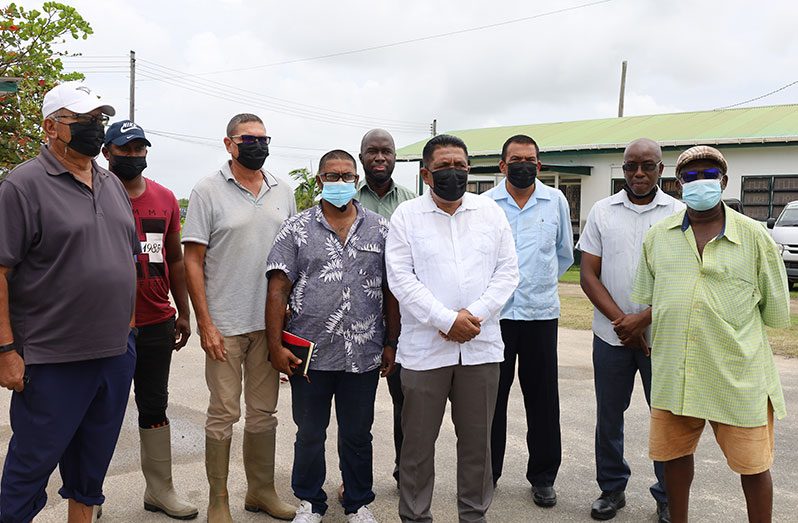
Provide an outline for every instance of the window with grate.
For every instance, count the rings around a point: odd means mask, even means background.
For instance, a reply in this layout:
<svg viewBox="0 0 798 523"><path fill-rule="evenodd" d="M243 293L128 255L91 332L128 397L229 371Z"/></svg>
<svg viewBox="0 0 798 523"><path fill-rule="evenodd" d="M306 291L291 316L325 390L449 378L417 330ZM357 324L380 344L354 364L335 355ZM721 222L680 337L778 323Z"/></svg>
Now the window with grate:
<svg viewBox="0 0 798 523"><path fill-rule="evenodd" d="M798 200L798 175L778 175L774 176L743 176L741 193L745 214L753 219L764 221L771 217L777 218L787 203Z"/></svg>

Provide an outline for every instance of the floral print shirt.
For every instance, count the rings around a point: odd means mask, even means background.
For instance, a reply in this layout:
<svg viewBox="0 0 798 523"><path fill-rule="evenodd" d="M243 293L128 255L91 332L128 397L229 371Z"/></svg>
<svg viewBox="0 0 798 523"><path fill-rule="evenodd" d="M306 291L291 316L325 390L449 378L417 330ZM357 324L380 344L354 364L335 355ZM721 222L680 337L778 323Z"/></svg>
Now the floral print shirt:
<svg viewBox="0 0 798 523"><path fill-rule="evenodd" d="M357 211L357 216L343 244L325 218L320 205L306 210L286 220L276 237L267 261L267 274L276 270L284 272L293 285L289 299L290 316L285 330L316 343L317 347L311 359L310 369L324 371L367 372L379 367L384 344L383 289L385 278L384 252L389 222L377 214L364 208L357 202L353 202Z"/></svg>

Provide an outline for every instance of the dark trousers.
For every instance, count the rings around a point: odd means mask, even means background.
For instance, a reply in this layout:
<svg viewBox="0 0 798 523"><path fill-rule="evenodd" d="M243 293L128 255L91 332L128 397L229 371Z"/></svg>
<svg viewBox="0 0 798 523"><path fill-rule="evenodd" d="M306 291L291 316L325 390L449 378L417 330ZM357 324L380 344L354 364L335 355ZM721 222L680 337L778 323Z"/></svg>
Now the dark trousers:
<svg viewBox="0 0 798 523"><path fill-rule="evenodd" d="M168 382L172 355L175 343L175 318L170 319L161 323L139 327L136 339L137 358L134 379L135 400L138 410L138 419L139 427L145 429L163 426L168 422L166 412L168 401Z"/></svg>
<svg viewBox="0 0 798 523"><path fill-rule="evenodd" d="M558 319L534 321L501 320L500 324L505 350L501 369L496 409L492 426L491 440L493 479L496 483L502 473L506 444L508 400L516 371L516 358L518 361L518 376L524 401L527 426L527 446L529 454L526 477L532 486L553 486L561 463L561 443L557 356L557 335Z"/></svg>
<svg viewBox="0 0 798 523"><path fill-rule="evenodd" d="M134 340L131 332L126 353L115 357L67 363L26 365L29 380L22 393L13 392L10 409L10 418L13 434L10 441L0 484L0 523L29 523L42 509L47 501L46 488L50 476L58 464L63 484L58 493L63 497L90 506L102 504L105 499L102 493L103 482L118 439L127 404L136 357Z"/></svg>
<svg viewBox="0 0 798 523"><path fill-rule="evenodd" d="M374 417L374 405L379 377L379 368L362 374L348 373L341 371L309 371L309 381L297 374L291 377L293 419L298 428L294 448L294 460L292 472L292 488L297 499L308 501L313 505L313 511L323 515L327 509L327 496L323 488L326 476L325 450L326 432L330 420L331 402L335 398L335 409L338 428L338 449L340 469L345 487L343 505L346 514L353 513L374 500L372 464L372 438L371 429Z"/></svg>
<svg viewBox="0 0 798 523"><path fill-rule="evenodd" d="M639 371L643 386L646 402L650 405L651 373L651 361L642 351L619 346L610 345L594 335L593 342L593 356L594 378L597 406L597 418L595 434L595 445L597 480L600 489L605 492L625 490L631 473L630 468L624 457L624 413L629 407L636 375ZM663 463L654 461L655 475L658 481L650 487L651 494L658 502L666 502Z"/></svg>
<svg viewBox="0 0 798 523"><path fill-rule="evenodd" d="M401 366L397 363L394 373L387 377L387 383L392 401L393 411L393 435L395 450L395 465L393 473L394 480L399 481L399 468L403 438L402 425L402 409L404 402L404 395L402 391L401 372Z"/></svg>

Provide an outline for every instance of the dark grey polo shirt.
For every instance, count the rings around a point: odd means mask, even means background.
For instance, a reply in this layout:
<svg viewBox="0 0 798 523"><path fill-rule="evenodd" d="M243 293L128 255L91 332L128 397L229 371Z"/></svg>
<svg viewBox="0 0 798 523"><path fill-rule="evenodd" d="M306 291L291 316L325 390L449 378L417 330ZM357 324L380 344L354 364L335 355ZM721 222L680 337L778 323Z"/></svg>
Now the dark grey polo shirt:
<svg viewBox="0 0 798 523"><path fill-rule="evenodd" d="M133 254L140 250L129 199L120 181L113 175L93 162L93 190L77 181L44 145L38 156L16 167L0 185L0 265L12 268L9 284L11 319L15 342L27 364L58 363L117 356L125 352L135 297L136 278Z"/></svg>

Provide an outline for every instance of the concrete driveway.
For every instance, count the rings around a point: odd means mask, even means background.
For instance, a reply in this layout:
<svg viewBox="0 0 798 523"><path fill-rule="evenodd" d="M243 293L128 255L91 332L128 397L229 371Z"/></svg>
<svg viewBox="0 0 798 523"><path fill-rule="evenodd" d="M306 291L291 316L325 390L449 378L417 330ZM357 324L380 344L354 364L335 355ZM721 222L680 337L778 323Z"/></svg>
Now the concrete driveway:
<svg viewBox="0 0 798 523"><path fill-rule="evenodd" d="M524 476L526 463L525 422L520 390L516 384L511 397L505 470L487 517L495 522L590 521L590 505L599 493L595 480L593 441L595 410L591 357L591 332L561 329L559 345L561 413L564 456L556 485L559 500L556 508L542 509L534 505ZM175 455L174 478L178 489L201 508L199 521L204 521L208 495L204 467L204 421L208 395L204 380L204 356L195 335L172 362L170 411ZM697 453L696 473L691 500L692 521L746 521L745 506L738 478L729 470L708 428ZM102 522L170 521L164 516L144 512L142 504L144 481L139 469L139 451L135 407L131 397L121 438L105 484L106 502ZM773 468L775 521L798 521L798 424L795 412L798 404L798 360L777 359L791 415L776 424L777 457ZM627 506L619 512L616 522L654 521L655 505L647 490L654 476L647 454L648 417L640 382L626 417L626 455L633 472L627 492ZM392 477L393 458L391 403L385 384L380 384L376 407L374 433L375 460L374 467L376 502L371 506L379 521L397 521L398 492ZM436 486L433 511L437 522L456 522L455 439L453 427L447 414L438 443L436 459ZM282 384L279 413L277 472L278 491L290 501L290 474L294 428L290 413L290 387ZM246 489L241 457L241 423L235 429L229 485L233 520L244 522L272 521L266 515L245 513L242 500ZM49 501L36 522L57 522L66 521L66 504L57 493L61 478L54 473L48 489ZM325 488L332 498L340 481L335 450L335 421L328 430L327 460L328 476ZM5 453L10 433L7 414L0 416L0 452ZM345 521L342 508L333 502L324 521ZM9 392L0 392L0 412L8 413Z"/></svg>

